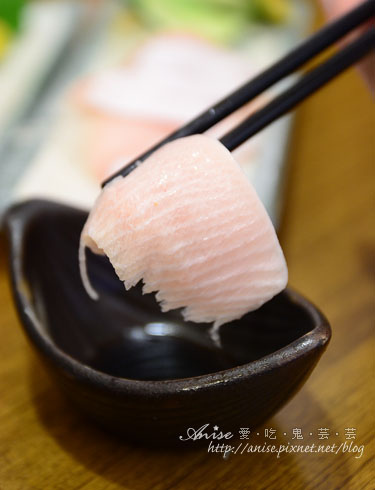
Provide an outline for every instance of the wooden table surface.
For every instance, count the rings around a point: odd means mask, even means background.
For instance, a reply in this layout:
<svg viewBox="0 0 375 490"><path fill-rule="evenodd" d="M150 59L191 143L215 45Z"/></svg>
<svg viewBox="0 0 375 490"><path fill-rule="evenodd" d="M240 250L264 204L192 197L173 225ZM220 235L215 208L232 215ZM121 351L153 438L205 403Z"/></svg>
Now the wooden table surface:
<svg viewBox="0 0 375 490"><path fill-rule="evenodd" d="M246 442L264 443L264 429L276 428L277 444L292 442L293 429L301 429L305 440L298 440L299 444L340 444L346 442L346 447L358 447L358 452L318 453L287 453L278 457L270 453L248 453L233 455L224 461L221 454L208 454L205 448L191 452L158 450L153 451L131 446L88 423L73 410L52 384L24 337L13 307L7 279L4 243L0 247L0 490L59 489L208 489L373 489L375 485L373 461L374 453L374 276L373 265L374 221L374 103L356 72L352 70L305 103L298 111L291 146L286 208L280 236L289 266L291 284L320 306L331 322L333 335L330 345L310 378L302 389L281 411ZM320 428L329 429L329 439L319 439ZM354 428L355 440L345 430Z"/></svg>

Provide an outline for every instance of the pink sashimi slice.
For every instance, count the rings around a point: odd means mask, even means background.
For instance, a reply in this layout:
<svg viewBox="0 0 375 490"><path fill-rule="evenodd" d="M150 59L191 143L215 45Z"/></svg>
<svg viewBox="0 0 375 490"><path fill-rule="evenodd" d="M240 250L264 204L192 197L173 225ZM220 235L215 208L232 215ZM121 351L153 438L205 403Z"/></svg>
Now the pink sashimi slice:
<svg viewBox="0 0 375 490"><path fill-rule="evenodd" d="M94 298L98 297L88 281L85 259L85 246L96 252L107 255L117 274L128 289L143 279L145 294L154 291L163 311L182 307L185 320L196 322L213 322L215 330L221 325L241 317L246 313L259 307L286 287L288 273L285 260L272 223L253 187L229 151L213 137L205 135L194 135L168 143L154 153L128 176L116 178L103 189L90 213L81 235L80 254L81 274L87 291Z"/></svg>

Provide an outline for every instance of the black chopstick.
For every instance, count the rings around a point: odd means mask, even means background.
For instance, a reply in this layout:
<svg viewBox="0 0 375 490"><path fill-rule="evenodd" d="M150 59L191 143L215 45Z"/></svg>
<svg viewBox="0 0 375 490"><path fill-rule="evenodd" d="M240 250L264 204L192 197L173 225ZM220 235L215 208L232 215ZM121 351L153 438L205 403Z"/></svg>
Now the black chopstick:
<svg viewBox="0 0 375 490"><path fill-rule="evenodd" d="M220 140L223 145L231 151L236 148L252 136L277 119L288 112L299 103L342 72L358 61L371 50L375 48L375 28L370 28L367 32L341 50L327 61L319 65L305 74L299 81L262 108L250 116L233 129L223 136Z"/></svg>
<svg viewBox="0 0 375 490"><path fill-rule="evenodd" d="M282 79L304 64L355 28L373 16L375 11L375 0L367 0L345 15L324 27L273 65L210 108L205 111L188 123L174 132L111 176L103 182L102 187L117 176L126 176L151 154L166 143L185 136L201 133L205 131Z"/></svg>

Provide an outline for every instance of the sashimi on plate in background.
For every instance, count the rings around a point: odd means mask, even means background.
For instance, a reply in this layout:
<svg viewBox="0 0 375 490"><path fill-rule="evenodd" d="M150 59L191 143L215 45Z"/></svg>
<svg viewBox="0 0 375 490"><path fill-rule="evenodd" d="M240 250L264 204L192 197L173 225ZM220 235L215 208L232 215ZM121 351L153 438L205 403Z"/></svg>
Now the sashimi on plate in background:
<svg viewBox="0 0 375 490"><path fill-rule="evenodd" d="M83 160L100 182L179 127L244 83L254 75L255 69L248 58L229 49L217 46L197 37L174 33L152 36L134 53L128 62L79 82L73 89L70 99L78 117L78 140ZM256 109L264 101L264 97L245 106L210 130L209 134L220 137ZM242 167L250 166L259 144L259 137L243 145L233 154Z"/></svg>

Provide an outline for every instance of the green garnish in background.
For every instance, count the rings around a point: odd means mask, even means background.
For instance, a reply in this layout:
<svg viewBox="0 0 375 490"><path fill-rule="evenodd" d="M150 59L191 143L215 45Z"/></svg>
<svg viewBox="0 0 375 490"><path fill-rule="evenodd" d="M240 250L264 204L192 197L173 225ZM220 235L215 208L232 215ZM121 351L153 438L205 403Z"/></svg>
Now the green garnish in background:
<svg viewBox="0 0 375 490"><path fill-rule="evenodd" d="M239 37L247 25L255 21L274 23L283 22L290 16L291 5L289 0L130 0L127 4L134 8L145 23L152 27L168 29L184 30L205 36L219 42L229 42Z"/></svg>
<svg viewBox="0 0 375 490"><path fill-rule="evenodd" d="M15 30L19 27L21 10L25 3L25 0L0 0L0 18L7 24L8 24L11 29Z"/></svg>
<svg viewBox="0 0 375 490"><path fill-rule="evenodd" d="M18 28L20 24L20 19L22 7L24 6L26 0L0 0L0 60L4 57L12 40L13 34Z"/></svg>

